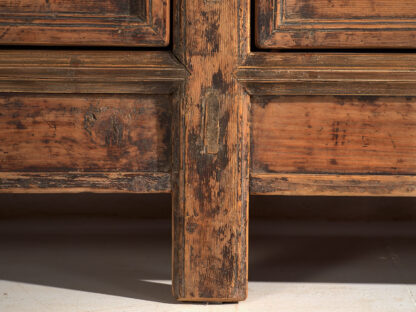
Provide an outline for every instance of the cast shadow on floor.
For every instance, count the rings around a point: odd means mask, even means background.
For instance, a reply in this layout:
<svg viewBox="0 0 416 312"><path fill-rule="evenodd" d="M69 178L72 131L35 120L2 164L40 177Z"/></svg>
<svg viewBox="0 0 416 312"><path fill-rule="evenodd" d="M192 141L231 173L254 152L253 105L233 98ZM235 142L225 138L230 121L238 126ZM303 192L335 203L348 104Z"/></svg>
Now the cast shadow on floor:
<svg viewBox="0 0 416 312"><path fill-rule="evenodd" d="M144 300L172 304L178 303L171 294L171 227L169 219L157 220L116 217L86 217L50 217L0 219L0 279ZM249 281L324 283L363 283L416 284L416 272L414 265L416 258L416 223L383 221L374 223L352 221L344 222L323 222L315 220L308 222L250 219Z"/></svg>
<svg viewBox="0 0 416 312"><path fill-rule="evenodd" d="M173 304L178 302L172 297L170 278L170 231L169 224L165 222L150 221L146 224L139 222L104 220L99 218L94 220L53 220L21 221L8 223L2 222L0 226L0 248L2 256L0 258L0 279L27 283L131 298L149 301Z"/></svg>

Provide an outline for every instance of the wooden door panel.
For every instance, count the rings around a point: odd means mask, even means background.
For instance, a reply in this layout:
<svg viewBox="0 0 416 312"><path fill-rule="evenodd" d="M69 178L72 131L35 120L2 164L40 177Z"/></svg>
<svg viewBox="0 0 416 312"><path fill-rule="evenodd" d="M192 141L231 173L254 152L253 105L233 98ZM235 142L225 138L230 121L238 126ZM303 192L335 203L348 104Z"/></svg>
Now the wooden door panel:
<svg viewBox="0 0 416 312"><path fill-rule="evenodd" d="M252 173L313 173L368 174L416 174L416 97L332 96L284 96L280 97L253 97L252 106Z"/></svg>
<svg viewBox="0 0 416 312"><path fill-rule="evenodd" d="M352 48L416 48L416 1L410 0L388 1L384 0L256 0L256 43L259 48L294 49L316 49L329 48L333 49Z"/></svg>
<svg viewBox="0 0 416 312"><path fill-rule="evenodd" d="M32 1L0 0L0 44L19 45L74 45L97 46L152 46L157 47L169 45L169 20L170 4L169 0L114 0L94 1L77 0L73 1L59 0L52 0L48 1L38 0Z"/></svg>

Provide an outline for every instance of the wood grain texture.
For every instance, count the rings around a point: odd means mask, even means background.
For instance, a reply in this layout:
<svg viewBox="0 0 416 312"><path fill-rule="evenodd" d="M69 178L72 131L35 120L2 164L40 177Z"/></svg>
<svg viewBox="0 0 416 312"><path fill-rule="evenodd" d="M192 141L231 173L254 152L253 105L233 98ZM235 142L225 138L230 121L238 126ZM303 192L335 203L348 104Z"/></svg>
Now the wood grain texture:
<svg viewBox="0 0 416 312"><path fill-rule="evenodd" d="M416 96L416 55L411 53L378 54L372 53L359 54L355 53L271 53L258 52L250 54L238 69L235 74L238 80L250 95L337 95L412 96Z"/></svg>
<svg viewBox="0 0 416 312"><path fill-rule="evenodd" d="M251 194L311 195L398 196L413 196L415 162L414 111L416 56L411 53L362 53L274 53L256 52L249 55L235 73L238 80L252 96L251 175ZM411 174L404 184L397 183L407 174ZM294 183L283 180L289 176ZM351 183L359 183L353 189ZM331 184L325 189L325 182ZM367 180L374 182L368 185ZM360 175L353 175L358 171ZM380 172L384 174L380 179Z"/></svg>
<svg viewBox="0 0 416 312"><path fill-rule="evenodd" d="M46 172L0 172L0 193L76 193L83 192L106 193L169 193L171 189L170 181L171 177L170 173L148 172Z"/></svg>
<svg viewBox="0 0 416 312"><path fill-rule="evenodd" d="M170 172L170 123L171 117L169 96L140 96L66 95L10 95L0 95L0 171L35 171L39 172L56 171L139 171Z"/></svg>
<svg viewBox="0 0 416 312"><path fill-rule="evenodd" d="M256 31L255 38L257 47L262 48L291 49L341 49L352 48L356 49L383 48L416 48L416 3L412 0L399 0L395 1L379 0L256 0Z"/></svg>
<svg viewBox="0 0 416 312"><path fill-rule="evenodd" d="M0 55L0 188L2 192L79 192L83 191L104 192L170 192L171 148L170 136L171 113L171 95L184 79L186 72L173 56L166 52L81 51L1 50Z"/></svg>
<svg viewBox="0 0 416 312"><path fill-rule="evenodd" d="M17 45L73 45L96 46L151 46L160 47L169 45L170 23L170 0L120 0L90 1L80 0L68 1L56 0L14 1L0 0L0 44Z"/></svg>
<svg viewBox="0 0 416 312"><path fill-rule="evenodd" d="M166 51L116 51L0 50L0 192L130 192L137 193L172 192L173 216L173 294L181 301L235 302L247 297L247 256L248 194L273 195L416 196L416 130L416 55L411 53L278 53L250 52L250 0L176 0L173 4L173 55ZM256 42L259 47L286 49L344 48L416 48L414 1L359 0L256 0ZM86 0L12 1L0 0L0 44L27 45L167 46L169 35L169 0ZM279 16L277 6L281 3L285 6ZM250 163L253 170L249 180Z"/></svg>
<svg viewBox="0 0 416 312"><path fill-rule="evenodd" d="M325 196L416 196L416 175L347 175L325 174L292 174L288 173L274 174L258 174L252 173L250 180L250 193L254 195L286 195Z"/></svg>
<svg viewBox="0 0 416 312"><path fill-rule="evenodd" d="M251 147L252 173L274 173L278 172L307 173L416 174L416 97L357 97L335 96L283 96L279 97L254 97L252 101L252 142Z"/></svg>
<svg viewBox="0 0 416 312"><path fill-rule="evenodd" d="M0 7L4 13L14 14L31 13L45 14L64 13L85 14L116 15L130 15L130 5L136 3L138 4L142 1L137 1L121 0L117 1L107 0L92 0L88 1L82 0L74 0L70 1L64 0L18 0L20 1L12 0L0 0Z"/></svg>
<svg viewBox="0 0 416 312"><path fill-rule="evenodd" d="M414 19L416 16L416 3L412 0L400 0L396 1L382 0L316 0L312 1L308 0L284 0L284 17L287 21L291 21L295 20L311 22L313 20L323 20L327 21L335 19L347 20L349 21L360 18L361 19L389 20L400 19L398 20Z"/></svg>
<svg viewBox="0 0 416 312"><path fill-rule="evenodd" d="M190 1L178 0L175 5L175 24L179 25L174 38L174 52L191 73L185 83L182 97L177 100L174 127L174 154L172 191L173 205L173 291L176 298L182 301L215 301L219 302L244 300L247 293L247 221L248 193L248 154L249 136L248 117L249 99L233 76L233 72L248 47L247 42L242 43L248 34L239 31L247 29L248 2L235 0L225 2L205 0Z"/></svg>
<svg viewBox="0 0 416 312"><path fill-rule="evenodd" d="M171 94L185 78L186 72L170 53L153 51L65 51L19 50L0 50L0 92L49 93L55 93L78 94L82 93L155 94Z"/></svg>

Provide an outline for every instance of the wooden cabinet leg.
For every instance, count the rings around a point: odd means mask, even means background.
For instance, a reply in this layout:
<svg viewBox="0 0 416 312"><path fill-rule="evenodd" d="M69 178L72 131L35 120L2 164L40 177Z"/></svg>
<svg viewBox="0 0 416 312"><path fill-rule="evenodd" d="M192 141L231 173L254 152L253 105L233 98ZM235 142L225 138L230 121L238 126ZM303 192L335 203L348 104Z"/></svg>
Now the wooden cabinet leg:
<svg viewBox="0 0 416 312"><path fill-rule="evenodd" d="M188 1L180 0L175 4L176 30L174 41L174 52L190 72L180 93L176 98L173 128L173 171L172 175L173 211L173 293L179 301L207 301L224 302L245 300L247 292L247 233L249 129L248 120L249 98L233 76L233 72L240 60L240 21L236 17L241 7L238 0L223 1L197 0Z"/></svg>

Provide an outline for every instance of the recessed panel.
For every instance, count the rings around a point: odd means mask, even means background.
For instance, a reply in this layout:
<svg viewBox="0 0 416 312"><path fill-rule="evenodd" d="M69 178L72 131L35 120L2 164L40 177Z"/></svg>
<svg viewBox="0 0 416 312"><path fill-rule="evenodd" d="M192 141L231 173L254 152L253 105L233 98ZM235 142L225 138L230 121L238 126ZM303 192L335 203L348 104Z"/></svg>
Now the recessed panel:
<svg viewBox="0 0 416 312"><path fill-rule="evenodd" d="M416 2L412 0L399 0L395 1L379 0L256 0L256 42L258 47L263 48L290 49L339 49L352 48L356 49L365 48L416 48L415 38L416 32Z"/></svg>
<svg viewBox="0 0 416 312"><path fill-rule="evenodd" d="M100 13L128 15L130 14L130 5L136 1L128 0L92 0L88 1L82 0L22 0L18 1L0 0L0 6L2 9L2 13L58 13L77 13L100 14Z"/></svg>
<svg viewBox="0 0 416 312"><path fill-rule="evenodd" d="M81 0L36 0L32 1L26 0L0 0L0 44L7 45L72 45L95 46L148 46L153 47L165 46L169 44L169 24L170 4L169 0L93 0L89 1Z"/></svg>
<svg viewBox="0 0 416 312"><path fill-rule="evenodd" d="M416 174L416 97L328 96L282 96L280 97L253 97L252 110L252 173L329 173L352 174Z"/></svg>
<svg viewBox="0 0 416 312"><path fill-rule="evenodd" d="M170 172L170 96L106 95L1 95L0 100L0 171L21 172L117 171L130 172Z"/></svg>

